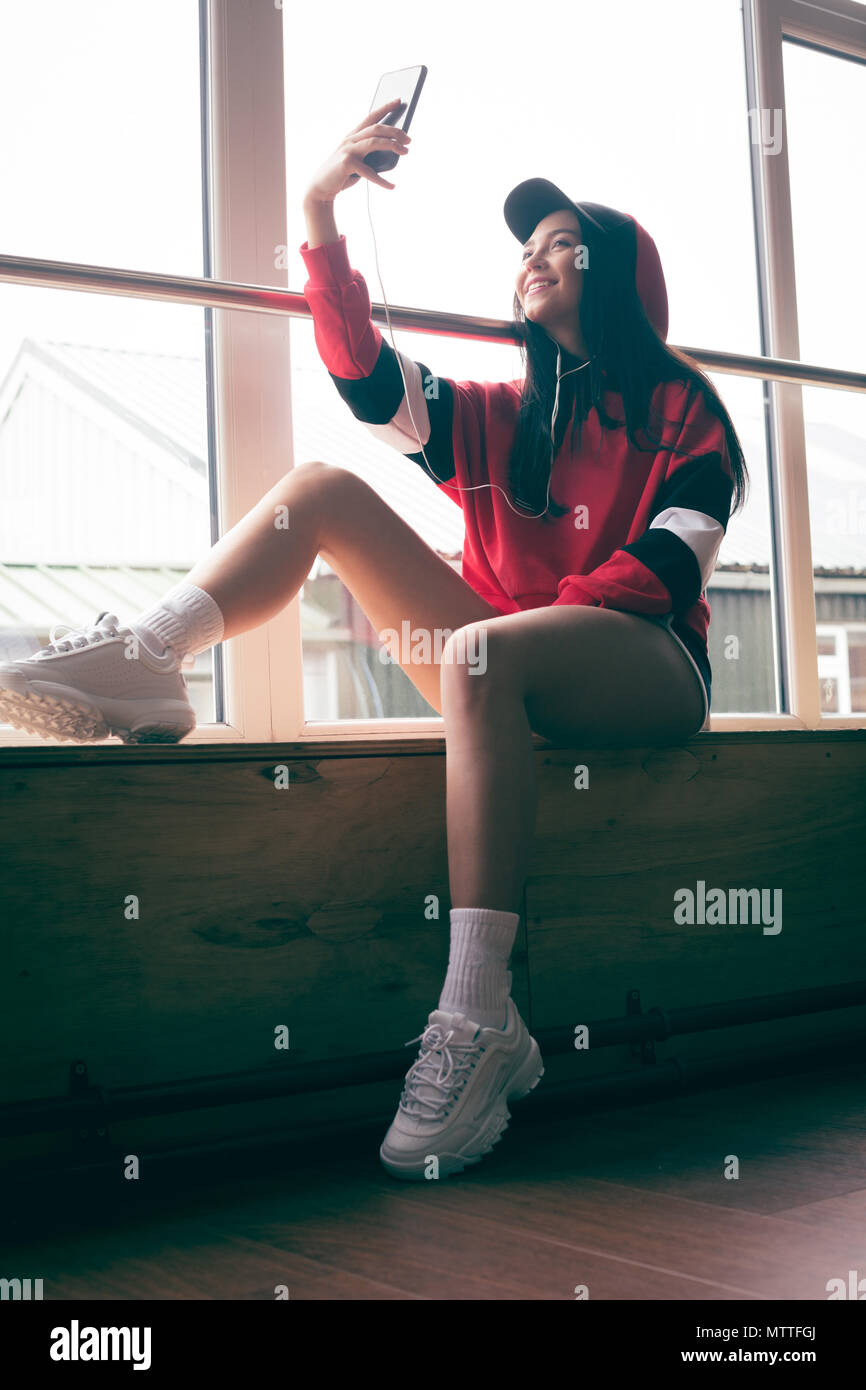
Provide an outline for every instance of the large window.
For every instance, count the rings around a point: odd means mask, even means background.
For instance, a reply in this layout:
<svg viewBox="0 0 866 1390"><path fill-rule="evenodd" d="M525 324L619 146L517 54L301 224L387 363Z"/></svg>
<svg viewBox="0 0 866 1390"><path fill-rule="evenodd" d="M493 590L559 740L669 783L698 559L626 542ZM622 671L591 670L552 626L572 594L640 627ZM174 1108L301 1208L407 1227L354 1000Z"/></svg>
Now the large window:
<svg viewBox="0 0 866 1390"><path fill-rule="evenodd" d="M0 7L0 117L4 134L0 147L2 252L11 254L187 275L203 274L202 201L198 7L194 0L149 0L145 6L109 0L42 0L37 4L6 3Z"/></svg>
<svg viewBox="0 0 866 1390"><path fill-rule="evenodd" d="M388 177L396 186L393 192L370 185L370 206L388 302L502 318L509 318L520 249L501 216L506 193L521 180L538 175L553 180L574 198L609 204L632 213L656 239L665 270L671 306L671 341L743 352L760 351L741 19L738 0L673 0L578 4L549 17L487 1L442 0L434 12L389 0L377 5L375 34L363 6L337 0L328 9L328 27L340 39L322 48L322 16L313 6L285 9L287 174L290 288L302 290L306 271L295 249L306 237L301 206L302 194L318 164L368 112L380 73L423 61L429 69L412 127L412 149ZM373 299L381 301L365 188L359 184L339 195L334 207L354 264L365 274ZM444 340L442 372L460 375L459 354ZM490 349L494 378L501 372L496 347ZM537 30L544 50L531 47L530 31Z"/></svg>
<svg viewBox="0 0 866 1390"><path fill-rule="evenodd" d="M774 643L783 708L808 728L822 721L862 724L856 666L841 665L842 648L858 645L860 627L866 619L866 524L862 523L866 428L861 322L866 302L859 235L851 221L862 221L866 203L862 138L866 93L866 5L839 0L815 7L795 0L745 0L744 16L759 254L762 262L762 334L765 353L833 370L827 384L812 370L801 387L774 383L767 392L774 533ZM839 628L830 643L826 627ZM827 663L836 661L831 681Z"/></svg>
<svg viewBox="0 0 866 1390"><path fill-rule="evenodd" d="M654 7L632 0L614 6L583 4L569 12L568 42L546 42L542 53L530 54L523 35L498 5L445 0L431 26L428 13L391 0L379 8L377 43L370 44L367 15L347 0L338 0L329 15L342 40L328 49L326 67L297 65L296 54L317 51L321 23L315 11L291 11L285 26L289 285L301 291L307 274L297 249L306 237L301 198L316 167L368 110L380 73L423 58L429 70L412 128L412 148L388 177L397 187L391 191L361 183L339 195L334 208L352 263L364 275L372 300L509 319L520 248L503 221L502 206L510 188L527 176L548 176L576 200L600 201L630 211L655 238L664 266L671 311L670 342L758 354L760 342L741 20L737 0L714 0L701 6L698 24L693 0L670 0ZM770 538L766 490L759 475L756 496L732 525L725 545L733 557L729 582L724 550L714 583L712 636L742 622L741 662L714 661L713 710L776 711L770 623ZM414 465L347 423L348 410L328 381L310 333L292 335L296 419L308 420L301 393L315 399L323 457L365 475L388 501L399 493L407 520L440 515L427 499L434 490ZM401 335L401 349L453 379L512 379L521 373L516 349L440 337L427 343L415 333ZM756 384L724 376L716 383L744 439L752 468L766 473L762 401ZM388 685L387 710L394 717L428 709L406 681ZM427 542L458 562L449 534L418 524ZM758 588L742 589L742 556L763 575ZM345 718L357 708L362 682L346 685ZM343 649L366 669L372 653L365 644ZM307 718L324 719L334 699L308 710ZM305 647L305 663L318 659L318 635ZM542 37L551 40L559 21L552 19ZM340 100L321 101L323 85ZM330 582L325 566L318 584Z"/></svg>
<svg viewBox="0 0 866 1390"><path fill-rule="evenodd" d="M0 660L29 655L46 643L54 625L85 626L106 610L127 621L185 575L211 543L246 512L290 464L287 319L220 308L202 285L213 279L280 285L272 246L285 238L281 14L273 4L234 5L226 0L156 0L144 7L103 0L48 0L38 6L4 6L0 50L0 116L9 137L0 144L0 255L16 261L0 285ZM301 700L286 690L285 664L298 637L292 612L230 646L199 654L185 674L199 725L193 739L265 739L298 733ZM33 743L35 737L6 729L4 742Z"/></svg>
<svg viewBox="0 0 866 1390"><path fill-rule="evenodd" d="M509 320L520 249L501 217L506 193L527 176L549 177L573 196L630 211L655 238L667 279L671 343L710 354L706 364L741 436L752 483L746 504L730 524L709 589L714 727L815 727L823 721L863 724L866 614L866 405L862 391L749 375L768 357L844 370L862 387L864 168L862 147L866 6L842 0L811 6L780 0L669 0L579 4L562 17L442 0L435 15L387 0L371 16L346 0L322 10L258 0L156 0L144 7L94 0L2 8L0 114L15 136L0 145L0 486L0 659L44 645L54 622L82 625L104 609L127 619L176 580L295 463L318 457L358 472L458 571L461 563L462 514L414 465L355 421L318 358L309 317L255 288L304 289L302 197L318 165L367 112L381 72L422 61L429 67L408 155L391 175L394 192L359 183L336 200L337 224L375 302ZM438 731L441 721L383 649L353 597L320 556L295 601L270 622L198 658L188 677L202 739L357 738ZM523 370L514 345L420 334L395 325L398 348L452 379L513 380ZM224 308L225 282L249 287ZM527 44L527 23L540 33L544 53ZM35 741L7 728L0 741Z"/></svg>
<svg viewBox="0 0 866 1390"><path fill-rule="evenodd" d="M0 288L0 318L15 347L0 373L0 661L26 657L45 644L55 623L77 626L107 610L123 620L146 608L183 577L212 540L203 315L202 309L2 284ZM212 652L203 652L185 674L199 724L217 719Z"/></svg>
<svg viewBox="0 0 866 1390"><path fill-rule="evenodd" d="M205 346L206 316L203 308L0 283L0 660L29 655L47 642L53 625L91 622L101 610L115 612L122 620L143 609L187 572L212 537ZM51 1L37 5L4 5L0 49L0 121L7 136L0 143L0 249L4 254L197 276L207 267L203 239L199 19L195 0L155 0L143 8L105 0ZM219 715L213 653L201 653L186 675L199 724L212 723Z"/></svg>
<svg viewBox="0 0 866 1390"><path fill-rule="evenodd" d="M784 79L799 347L802 359L864 370L863 325L866 321L866 273L863 268L863 231L866 221L866 64L787 39L783 45ZM866 713L863 658L866 623L866 395L806 387L803 397L821 713L848 716Z"/></svg>

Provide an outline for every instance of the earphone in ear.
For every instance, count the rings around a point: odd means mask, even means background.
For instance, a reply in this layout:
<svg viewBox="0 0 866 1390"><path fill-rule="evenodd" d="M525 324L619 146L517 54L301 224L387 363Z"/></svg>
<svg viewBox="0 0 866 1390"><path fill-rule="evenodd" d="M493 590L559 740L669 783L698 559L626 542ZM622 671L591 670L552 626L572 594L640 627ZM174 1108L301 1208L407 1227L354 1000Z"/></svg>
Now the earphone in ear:
<svg viewBox="0 0 866 1390"><path fill-rule="evenodd" d="M392 329L388 302L385 293L378 261L378 253L370 206L370 180L365 180L367 193L367 211L372 233L376 268L385 307L388 330L404 387L404 394L411 422L426 466L431 476L444 487L459 492L495 488L501 492L509 506L518 515L532 520L547 513L550 497L550 485L555 454L555 446L553 439L559 403L559 384L562 377L584 369L589 366L592 359L560 375L561 353L557 343L557 375L555 399L551 423L551 468L548 480L545 507L542 512L528 516L525 512L518 512L511 502L506 491L497 484L486 483L463 488L452 482L438 478L428 461L412 412L408 386L399 351L396 346Z"/></svg>

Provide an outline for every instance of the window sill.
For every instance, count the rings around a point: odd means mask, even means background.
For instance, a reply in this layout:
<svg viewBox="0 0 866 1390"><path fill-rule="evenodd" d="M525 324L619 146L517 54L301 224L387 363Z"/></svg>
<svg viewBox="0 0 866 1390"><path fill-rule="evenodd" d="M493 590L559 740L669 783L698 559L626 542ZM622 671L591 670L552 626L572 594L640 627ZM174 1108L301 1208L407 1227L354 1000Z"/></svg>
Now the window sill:
<svg viewBox="0 0 866 1390"><path fill-rule="evenodd" d="M99 764L174 763L260 761L271 764L282 759L310 759L360 757L444 756L446 746L444 733L382 735L373 732L342 736L314 737L282 742L252 742L203 739L197 743L189 738L176 745L129 746L116 742L88 745L58 743L0 744L0 767ZM678 746L702 751L734 744L799 743L814 741L848 744L866 740L866 727L836 728L827 725L810 731L792 721L782 727L777 720L772 728L712 729L694 735ZM581 744L554 743L532 734L535 751L560 750L573 746L579 752ZM657 746L634 743L635 751Z"/></svg>

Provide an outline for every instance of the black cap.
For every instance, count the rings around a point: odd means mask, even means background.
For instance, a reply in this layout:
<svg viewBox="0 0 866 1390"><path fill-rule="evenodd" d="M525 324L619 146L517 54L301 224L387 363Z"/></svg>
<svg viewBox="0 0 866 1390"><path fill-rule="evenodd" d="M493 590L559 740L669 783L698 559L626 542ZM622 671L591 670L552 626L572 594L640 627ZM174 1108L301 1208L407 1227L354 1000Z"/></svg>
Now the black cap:
<svg viewBox="0 0 866 1390"><path fill-rule="evenodd" d="M571 209L583 225L589 221L606 239L617 254L627 255L634 270L636 285L648 317L662 339L666 339L668 323L667 295L659 256L654 241L640 224L631 215L597 203L575 202L550 180L532 177L513 188L506 198L503 211L506 224L522 245L527 241L540 221L549 214L561 209Z"/></svg>
<svg viewBox="0 0 866 1390"><path fill-rule="evenodd" d="M545 216L559 209L571 209L580 220L587 219L594 224L599 231L610 232L621 226L626 226L633 221L628 215L611 208L592 203L576 203L556 185L546 179L534 178L523 181L513 189L506 198L504 206L504 217L509 228L521 243L526 243L537 225Z"/></svg>

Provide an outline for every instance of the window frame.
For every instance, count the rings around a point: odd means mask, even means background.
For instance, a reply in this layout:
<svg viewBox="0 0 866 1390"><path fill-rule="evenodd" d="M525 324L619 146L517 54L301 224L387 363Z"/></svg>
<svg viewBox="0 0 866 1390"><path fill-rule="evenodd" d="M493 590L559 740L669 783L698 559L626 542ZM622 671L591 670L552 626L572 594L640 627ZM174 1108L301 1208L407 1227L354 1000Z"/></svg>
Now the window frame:
<svg viewBox="0 0 866 1390"><path fill-rule="evenodd" d="M205 278L173 277L0 256L0 279L205 305L206 309L212 492L218 519L213 540L234 525L293 465L290 316L310 314L302 296L289 293L287 269L276 269L287 232L282 6L274 0L199 0L201 47ZM866 716L821 715L801 382L866 391L866 374L799 363L787 142L783 116L783 149L770 159L752 143L753 194L761 326L761 358L688 347L683 349L708 369L764 380L771 513L771 584L779 713L711 714L709 730L866 728ZM297 595L273 620L222 645L215 661L215 680L224 662L224 723L198 725L184 743L370 744L390 739L405 744L445 734L441 716L304 722L300 603ZM866 7L843 0L816 6L801 0L743 0L744 48L749 108L785 109L781 43L790 35L833 53L866 58ZM390 310L395 327L494 341L507 339L507 325L427 309ZM0 733L0 746L50 746L37 737L13 730ZM373 304L373 318L384 323L384 305Z"/></svg>
<svg viewBox="0 0 866 1390"><path fill-rule="evenodd" d="M759 142L750 141L759 292L762 354L793 360L800 358L792 212L783 65L783 42L794 38L830 55L866 59L866 7L848 0L828 0L820 6L804 0L743 0L744 47L749 111L782 111L782 146L776 155L764 152ZM866 727L863 716L822 714L818 670L816 605L812 553L803 395L800 383L768 381L764 390L771 517L771 583L778 704L777 726L787 725L806 729ZM711 721L711 727L750 727L722 714Z"/></svg>
<svg viewBox="0 0 866 1390"><path fill-rule="evenodd" d="M286 241L287 229L281 9L262 0L241 7L231 0L199 0L203 55L202 117L207 215L207 256L214 280L287 289L287 270L277 268L276 248ZM218 534L232 528L292 466L290 322L289 318L214 307L212 336L214 455L211 469L217 485ZM297 597L272 620L223 644L225 723L197 726L186 741L200 743L227 741L268 742L295 738L304 716L299 663L290 657L301 645L299 601Z"/></svg>

